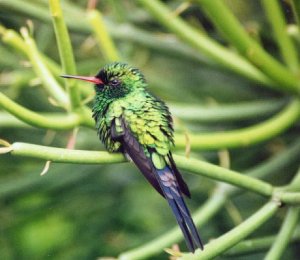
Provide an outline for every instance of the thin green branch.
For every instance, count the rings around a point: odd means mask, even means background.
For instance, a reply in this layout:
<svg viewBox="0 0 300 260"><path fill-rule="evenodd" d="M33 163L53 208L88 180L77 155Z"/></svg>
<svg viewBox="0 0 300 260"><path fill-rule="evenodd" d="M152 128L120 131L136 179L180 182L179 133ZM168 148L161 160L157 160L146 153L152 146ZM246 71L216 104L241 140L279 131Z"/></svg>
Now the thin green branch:
<svg viewBox="0 0 300 260"><path fill-rule="evenodd" d="M298 223L300 208L292 207L290 207L286 215L283 223L274 243L273 243L271 248L264 259L267 260L276 260L283 259L282 256L291 239L296 227Z"/></svg>
<svg viewBox="0 0 300 260"><path fill-rule="evenodd" d="M217 180L231 184L245 189L253 191L264 196L268 197L272 196L273 190L272 185L260 180L240 174L240 173L211 164L204 161L196 160L198 159L187 158L183 156L174 155L174 158L178 167L184 170L203 176L208 177L212 179Z"/></svg>
<svg viewBox="0 0 300 260"><path fill-rule="evenodd" d="M236 256L245 255L253 253L257 253L260 251L264 251L272 246L277 236L273 235L274 236L269 236L258 238L251 239L243 241L242 241L235 246L228 250L224 255L227 256ZM300 238L300 229L297 229L291 239L291 242L299 242Z"/></svg>
<svg viewBox="0 0 300 260"><path fill-rule="evenodd" d="M8 44L18 51L22 53L27 54L26 47L23 40L19 34L13 30L11 29L6 29L4 26L0 25L0 33L3 42Z"/></svg>
<svg viewBox="0 0 300 260"><path fill-rule="evenodd" d="M14 155L42 159L51 161L56 162L75 163L98 164L103 164L120 163L126 161L123 155L119 153L114 154L102 151L87 151L59 148L23 143L17 142L19 143L13 143L12 146L13 149L11 153Z"/></svg>
<svg viewBox="0 0 300 260"><path fill-rule="evenodd" d="M253 168L246 172L249 176L261 179L264 178L277 171L277 172L282 170L284 171L288 166L293 164L294 163L299 161L300 153L300 138L296 138L298 139L293 140L289 147L288 147L283 151L274 155L270 159L266 160L262 163L253 167ZM293 179L293 183L294 181L296 179Z"/></svg>
<svg viewBox="0 0 300 260"><path fill-rule="evenodd" d="M0 92L0 106L7 111L24 122L34 126L49 129L60 130L64 130L71 129L79 125L81 121L81 117L77 114L72 114L61 116L50 116L52 115L42 116L35 112L31 111L16 103L10 99Z"/></svg>
<svg viewBox="0 0 300 260"><path fill-rule="evenodd" d="M297 173L293 178L290 184L288 186L290 191L291 190L300 190L300 168L299 168Z"/></svg>
<svg viewBox="0 0 300 260"><path fill-rule="evenodd" d="M269 77L278 83L276 86L279 90L300 94L300 86L298 78L263 49L261 47L258 43L249 36L236 18L223 1L219 0L212 1L210 0L196 0L208 14L212 21L223 34L239 51L243 55L247 57L249 61Z"/></svg>
<svg viewBox="0 0 300 260"><path fill-rule="evenodd" d="M128 260L126 259L134 260L138 260L147 258L160 253L162 249L170 247L173 244L179 242L182 238L182 234L179 228L177 227L171 229L167 232L160 236L146 243L141 246L128 251L124 252L120 255L119 255L118 259L123 260ZM217 190L192 216L195 223L198 228L208 221L219 211L226 201L226 197L223 191Z"/></svg>
<svg viewBox="0 0 300 260"><path fill-rule="evenodd" d="M295 47L293 42L289 36L287 32L287 25L280 5L278 0L263 0L262 3L271 25L273 29L275 39L280 49L281 55L285 62L293 72L297 72L298 68L298 55Z"/></svg>
<svg viewBox="0 0 300 260"><path fill-rule="evenodd" d="M168 54L173 57L184 58L190 61L194 61L207 64L208 65L214 65L214 68L221 66L218 63L213 61L199 52L195 52L194 48L191 47L185 44L172 34L157 34L149 33L148 31L137 28L130 24L115 24L111 23L107 23L109 31L114 38L123 41L128 41L135 45L138 44L142 46L146 46L147 48L155 50L155 52L159 52L164 54ZM109 28L115 28L113 30Z"/></svg>
<svg viewBox="0 0 300 260"><path fill-rule="evenodd" d="M49 4L54 26L60 57L64 74L71 74L76 75L76 67L74 59L72 47L67 28L65 23L60 4L60 0L49 0ZM78 89L76 81L67 81L66 79L66 84L67 88L70 98L71 107L73 110L81 106L80 98Z"/></svg>
<svg viewBox="0 0 300 260"><path fill-rule="evenodd" d="M1 129L6 128L30 128L31 126L18 119L10 114L5 112L0 112L0 127ZM0 95L0 107L3 101L1 101L1 92Z"/></svg>
<svg viewBox="0 0 300 260"><path fill-rule="evenodd" d="M281 133L285 130L290 127L299 119L300 113L300 100L295 100L289 104L289 105L276 115L269 119L261 123L242 129L234 130L225 132L194 134L190 134L189 137L191 145L191 148L198 149L232 148L246 146L268 140L269 139ZM179 135L175 135L175 139L176 147L179 148L185 147L186 143L186 136L177 134Z"/></svg>
<svg viewBox="0 0 300 260"><path fill-rule="evenodd" d="M101 14L99 11L95 10L89 10L87 14L87 17L99 45L100 49L106 60L110 62L115 61L119 61L120 57L112 39L111 38L108 32L105 24Z"/></svg>
<svg viewBox="0 0 300 260"><path fill-rule="evenodd" d="M266 85L274 86L271 80L262 73L242 57L235 53L230 51L207 36L201 33L200 31L193 28L182 19L179 17L174 15L166 6L166 5L157 0L147 1L149 0L136 0L139 2L152 13L152 15L166 27L171 31L175 33L178 37L182 39L199 51L209 57L213 60L221 64L225 67L239 74L251 79L259 82Z"/></svg>
<svg viewBox="0 0 300 260"><path fill-rule="evenodd" d="M184 120L189 120L204 123L236 122L234 121L253 119L257 119L265 117L270 115L277 111L282 107L285 102L284 100L272 99L271 100L257 101L253 101L230 104L219 104L211 106L195 105L191 105L184 103L180 104L174 103L169 104L170 109L173 115L180 118Z"/></svg>
<svg viewBox="0 0 300 260"><path fill-rule="evenodd" d="M4 43L10 46L15 50L26 56L30 56L28 54L28 49L27 49L23 39L22 38L17 32L11 29L6 29L4 26L0 25L0 34ZM39 53L39 54L42 59L47 66L53 74L57 75L61 73L61 70L57 63L47 56L40 52Z"/></svg>
<svg viewBox="0 0 300 260"><path fill-rule="evenodd" d="M220 237L211 241L211 242L206 245L204 251L197 250L194 254L188 253L190 254L185 254L181 257L179 259L187 260L200 259L202 260L211 259L218 256L227 250L232 247L252 233L258 228L262 225L275 214L279 207L278 203L274 202L275 201L270 201L250 217L242 223L236 227Z"/></svg>
<svg viewBox="0 0 300 260"><path fill-rule="evenodd" d="M22 33L24 40L26 51L26 53L28 56L35 72L42 82L44 87L52 97L54 97L57 102L63 107L68 108L69 106L69 100L66 94L61 87L57 82L53 76L44 63L37 49L36 45L34 41L29 35L28 31L24 28L23 27Z"/></svg>
<svg viewBox="0 0 300 260"><path fill-rule="evenodd" d="M288 191L282 192L276 192L276 188L275 191L274 198L284 203L295 205L299 205L300 203L300 192L286 192Z"/></svg>
<svg viewBox="0 0 300 260"><path fill-rule="evenodd" d="M277 172L284 171L290 165L299 161L300 149L300 138L298 138L286 149L284 151L273 156L269 159L258 165L244 172L247 176L258 179L262 179L273 174ZM233 196L243 191L241 189L235 186L230 186L227 184L222 184L227 188L229 196ZM291 185L286 186L286 188L278 187L280 188L274 188L273 195L277 194L276 200L282 199L278 197L278 194L282 194L282 192L289 191L289 187L293 188L295 187ZM296 178L296 176L292 182L293 183Z"/></svg>

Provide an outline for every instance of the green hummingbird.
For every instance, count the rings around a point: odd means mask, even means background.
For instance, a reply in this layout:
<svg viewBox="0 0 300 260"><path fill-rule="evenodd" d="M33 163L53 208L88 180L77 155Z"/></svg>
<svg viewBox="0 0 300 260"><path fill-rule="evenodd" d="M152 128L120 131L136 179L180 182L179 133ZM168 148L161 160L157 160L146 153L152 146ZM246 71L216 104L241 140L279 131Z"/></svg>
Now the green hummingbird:
<svg viewBox="0 0 300 260"><path fill-rule="evenodd" d="M82 80L94 83L96 93L92 110L96 125L97 132L101 140L109 152L121 152L131 159L150 183L168 202L173 212L185 238L188 249L193 252L198 248L203 249L203 245L192 218L183 198L183 194L190 198L190 192L187 185L183 179L174 162L170 148L174 145L173 134L173 124L171 115L168 108L164 102L146 90L147 84L145 78L139 69L131 67L125 63L116 62L106 65L96 76L92 77L66 75L62 75L62 77Z"/></svg>

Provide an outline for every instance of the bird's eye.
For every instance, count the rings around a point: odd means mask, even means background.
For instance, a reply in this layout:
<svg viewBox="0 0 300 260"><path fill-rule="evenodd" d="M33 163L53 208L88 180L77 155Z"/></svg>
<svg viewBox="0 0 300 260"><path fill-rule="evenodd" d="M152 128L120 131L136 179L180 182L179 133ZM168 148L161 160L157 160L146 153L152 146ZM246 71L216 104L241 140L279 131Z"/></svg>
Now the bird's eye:
<svg viewBox="0 0 300 260"><path fill-rule="evenodd" d="M116 86L120 84L118 83L120 83L118 79L112 79L110 82L111 87L112 86Z"/></svg>

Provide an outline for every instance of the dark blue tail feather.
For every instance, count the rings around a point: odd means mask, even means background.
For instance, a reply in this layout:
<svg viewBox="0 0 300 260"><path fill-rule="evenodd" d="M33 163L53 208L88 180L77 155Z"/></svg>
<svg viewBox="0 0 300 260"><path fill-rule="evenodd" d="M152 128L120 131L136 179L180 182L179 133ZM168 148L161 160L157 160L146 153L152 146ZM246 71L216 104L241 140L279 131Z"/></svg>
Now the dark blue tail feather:
<svg viewBox="0 0 300 260"><path fill-rule="evenodd" d="M203 245L201 241L200 237L194 223L192 219L189 211L185 203L178 185L176 178L170 168L167 165L164 169L160 170L156 170L157 174L157 179L162 190L169 204L182 231L185 238L188 249L193 252L198 248L203 249Z"/></svg>

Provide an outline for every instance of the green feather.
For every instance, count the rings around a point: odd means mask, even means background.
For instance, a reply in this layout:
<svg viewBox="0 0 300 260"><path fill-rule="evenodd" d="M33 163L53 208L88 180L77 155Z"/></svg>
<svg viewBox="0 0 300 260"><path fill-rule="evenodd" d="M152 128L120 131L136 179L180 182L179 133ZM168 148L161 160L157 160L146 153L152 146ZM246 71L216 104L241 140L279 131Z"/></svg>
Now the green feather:
<svg viewBox="0 0 300 260"><path fill-rule="evenodd" d="M162 169L166 166L166 162L165 162L164 158L156 153L153 153L152 156L152 161L154 165L156 168L157 169Z"/></svg>
<svg viewBox="0 0 300 260"><path fill-rule="evenodd" d="M165 104L146 90L146 83L144 78L140 71L122 63L113 63L105 67L99 74L104 75L106 80L105 84L101 88L95 87L96 92L96 96L93 108L93 115L96 121L96 125L100 138L103 142L109 151L117 151L121 148L121 144L111 139L111 126L113 121L115 121L116 129L117 133L122 133L122 127L120 118L125 121L132 134L138 141L143 148L146 154L150 156L149 150L153 150L157 153L152 159L154 164L160 166L165 165L163 157L169 153L170 147L173 143L173 134L172 121L169 110ZM112 86L110 82L113 79L118 79L119 86Z"/></svg>

